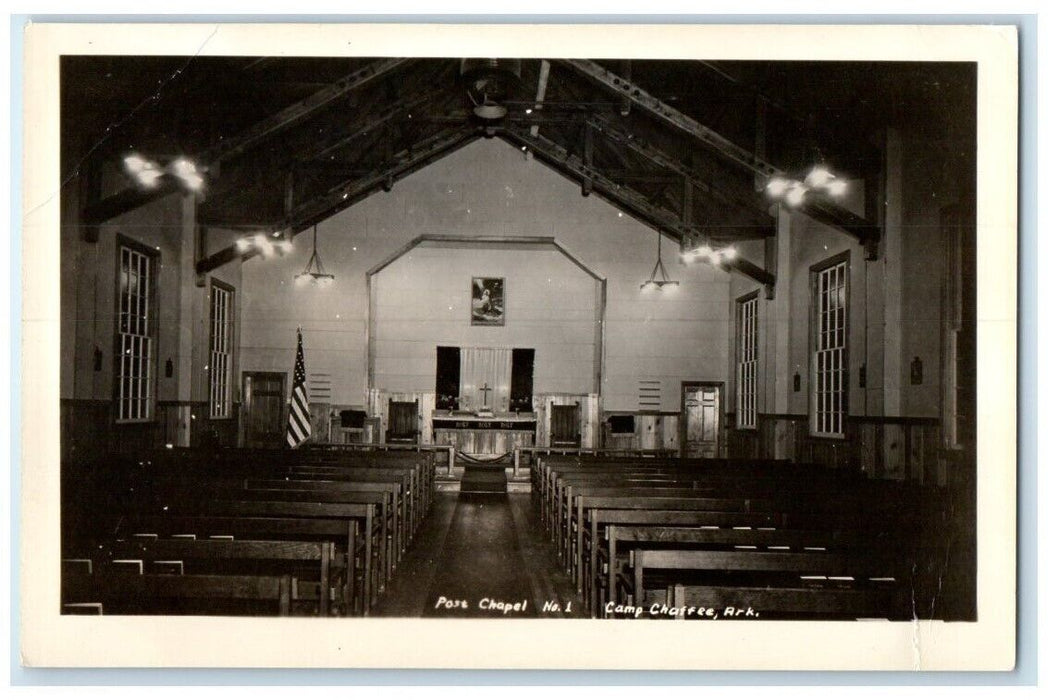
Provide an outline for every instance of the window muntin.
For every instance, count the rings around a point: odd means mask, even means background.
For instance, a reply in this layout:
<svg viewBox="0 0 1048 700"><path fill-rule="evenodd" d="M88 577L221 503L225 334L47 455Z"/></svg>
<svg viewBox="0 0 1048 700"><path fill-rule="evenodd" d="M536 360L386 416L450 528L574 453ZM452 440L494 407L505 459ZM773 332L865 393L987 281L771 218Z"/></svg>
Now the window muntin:
<svg viewBox="0 0 1048 700"><path fill-rule="evenodd" d="M209 416L214 419L230 418L232 414L232 379L233 361L234 291L212 282L210 300L210 346L208 367L209 371Z"/></svg>
<svg viewBox="0 0 1048 700"><path fill-rule="evenodd" d="M116 376L117 418L118 422L142 422L152 420L154 403L155 301L153 292L154 276L154 260L152 256L125 245L119 246L117 350Z"/></svg>
<svg viewBox="0 0 1048 700"><path fill-rule="evenodd" d="M738 429L757 429L757 338L757 296L751 296L736 302L736 420Z"/></svg>
<svg viewBox="0 0 1048 700"><path fill-rule="evenodd" d="M812 361L811 433L816 436L843 437L847 406L847 260L829 265L815 272L813 284L814 329Z"/></svg>

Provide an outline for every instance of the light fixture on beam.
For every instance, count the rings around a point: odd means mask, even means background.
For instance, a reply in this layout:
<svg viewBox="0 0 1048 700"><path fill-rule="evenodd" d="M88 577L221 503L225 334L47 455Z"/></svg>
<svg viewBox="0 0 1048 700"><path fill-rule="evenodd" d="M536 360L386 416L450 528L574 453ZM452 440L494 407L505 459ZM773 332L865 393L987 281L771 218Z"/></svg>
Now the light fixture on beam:
<svg viewBox="0 0 1048 700"><path fill-rule="evenodd" d="M160 166L155 162L147 159L137 154L132 153L124 158L124 165L129 174L135 179L137 183L143 187L150 189L155 188L158 184L164 173Z"/></svg>
<svg viewBox="0 0 1048 700"><path fill-rule="evenodd" d="M192 161L185 157L176 158L166 166L162 166L157 162L144 157L136 153L126 155L123 161L125 169L139 186L149 189L156 188L165 175L173 176L187 191L198 192L203 189L205 182L202 172Z"/></svg>
<svg viewBox="0 0 1048 700"><path fill-rule="evenodd" d="M670 279L661 258L661 242L662 236L661 232L657 232L657 260L647 281L640 285L641 291L649 291L666 289L667 291L674 290L680 285L679 281Z"/></svg>
<svg viewBox="0 0 1048 700"><path fill-rule="evenodd" d="M326 272L323 266L317 251L317 224L313 225L313 251L305 268L302 273L296 275L295 282L297 286L303 286L310 283L314 285L327 286L334 282L334 275Z"/></svg>
<svg viewBox="0 0 1048 700"><path fill-rule="evenodd" d="M169 167L169 171L189 190L195 192L199 191L203 188L204 182L204 178L194 163L186 158L182 157L172 162Z"/></svg>
<svg viewBox="0 0 1048 700"><path fill-rule="evenodd" d="M293 248L292 241L281 231L274 231L270 235L260 232L237 239L234 244L235 249L242 254L253 252L261 255L264 259L271 257L275 254L283 255L289 253Z"/></svg>
<svg viewBox="0 0 1048 700"><path fill-rule="evenodd" d="M766 184L765 191L769 197L776 201L780 201L790 208L797 208L801 206L809 193L825 194L833 198L839 198L844 196L848 189L848 182L832 172L824 165L815 165L805 176L802 180L779 175L771 177Z"/></svg>
<svg viewBox="0 0 1048 700"><path fill-rule="evenodd" d="M732 246L715 249L706 243L695 248L689 249L681 253L681 259L686 264L700 260L704 261L716 266L735 260L737 253L736 249Z"/></svg>

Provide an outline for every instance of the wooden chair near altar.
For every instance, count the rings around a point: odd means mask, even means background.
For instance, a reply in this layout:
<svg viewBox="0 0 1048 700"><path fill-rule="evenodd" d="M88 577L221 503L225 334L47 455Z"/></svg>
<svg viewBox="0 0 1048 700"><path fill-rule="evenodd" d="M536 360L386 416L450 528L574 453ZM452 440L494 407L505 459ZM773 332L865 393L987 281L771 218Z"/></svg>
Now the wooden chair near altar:
<svg viewBox="0 0 1048 700"><path fill-rule="evenodd" d="M580 415L580 409L579 402L573 404L565 405L552 405L550 423L550 443L552 447L577 447L581 446Z"/></svg>
<svg viewBox="0 0 1048 700"><path fill-rule="evenodd" d="M387 417L386 443L417 443L419 439L418 414L418 401L397 401L390 399Z"/></svg>

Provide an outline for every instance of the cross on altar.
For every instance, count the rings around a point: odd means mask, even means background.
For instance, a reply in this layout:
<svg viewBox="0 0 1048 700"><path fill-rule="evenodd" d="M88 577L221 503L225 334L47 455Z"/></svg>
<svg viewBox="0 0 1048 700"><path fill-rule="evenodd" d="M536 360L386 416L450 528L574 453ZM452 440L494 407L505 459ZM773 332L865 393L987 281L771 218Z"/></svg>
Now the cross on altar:
<svg viewBox="0 0 1048 700"><path fill-rule="evenodd" d="M488 403L487 396L488 392L494 391L486 382L482 387L478 388L478 391L483 392L484 396L483 401L483 407L486 408L488 407Z"/></svg>

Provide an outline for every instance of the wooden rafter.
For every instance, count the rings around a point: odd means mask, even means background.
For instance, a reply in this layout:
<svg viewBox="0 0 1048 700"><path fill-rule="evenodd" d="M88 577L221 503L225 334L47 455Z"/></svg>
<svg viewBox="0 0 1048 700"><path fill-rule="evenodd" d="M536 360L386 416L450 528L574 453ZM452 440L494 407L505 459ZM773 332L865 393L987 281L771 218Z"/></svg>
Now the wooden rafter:
<svg viewBox="0 0 1048 700"><path fill-rule="evenodd" d="M303 162L323 158L341 149L360 136L371 132L409 111L418 107L447 90L439 89L430 91L408 98L404 98L393 104L383 108L373 114L365 116L361 121L350 124L343 135L306 152L297 155L296 160Z"/></svg>
<svg viewBox="0 0 1048 700"><path fill-rule="evenodd" d="M478 138L472 130L454 129L440 132L415 144L409 151L405 149L396 154L392 160L365 177L350 180L330 189L325 193L295 207L286 221L272 224L271 228L289 230L291 236L308 229L315 223L330 217L382 189L393 179L399 179L421 168L438 158ZM257 254L252 251L241 253L232 245L198 262L195 269L199 275L239 258L246 260Z"/></svg>
<svg viewBox="0 0 1048 700"><path fill-rule="evenodd" d="M684 177L698 190L731 208L747 215L747 219L756 224L767 217L767 202L762 201L756 194L744 196L736 195L710 183L693 168L644 140L634 137L604 116L593 114L587 119L598 131L611 140L621 144L653 163Z"/></svg>
<svg viewBox="0 0 1048 700"><path fill-rule="evenodd" d="M653 204L639 193L626 186L610 181L598 171L588 166L577 156L569 154L567 150L550 140L541 136L531 136L529 131L507 131L499 134L504 138L518 145L527 146L539 157L551 162L580 179L589 178L593 183L594 191L615 205L637 214L645 223L679 241L692 238L698 234L681 217ZM735 270L765 285L770 299L774 292L775 276L748 260L738 256L730 261L723 261L720 266L727 270Z"/></svg>
<svg viewBox="0 0 1048 700"><path fill-rule="evenodd" d="M776 278L774 274L762 268L750 261L740 256L736 256L733 260L725 262L723 266L734 270L748 277L761 284L765 287L765 294L767 299L773 299L775 292L775 284Z"/></svg>
<svg viewBox="0 0 1048 700"><path fill-rule="evenodd" d="M550 64L547 60L543 59L540 64L539 76L538 80L534 110L542 110L547 89L550 69ZM537 137L539 130L539 125L535 124L531 126L531 134Z"/></svg>
<svg viewBox="0 0 1048 700"><path fill-rule="evenodd" d="M532 136L528 130L503 130L500 135L518 146L527 146L539 157L553 164L560 170L579 180L590 180L594 191L617 206L629 210L654 228L661 229L679 239L686 236L698 236L702 235L692 227L686 226L678 213L670 211L654 203L643 195L627 185L614 181L597 168L587 166L580 156L570 154L566 148L543 136ZM743 230L749 237L763 237L768 233L766 228L744 226L735 228Z"/></svg>
<svg viewBox="0 0 1048 700"><path fill-rule="evenodd" d="M648 113L692 136L725 158L765 179L785 174L783 170L721 135L712 129L658 99L631 81L613 73L594 61L582 59L561 59L560 62L642 108ZM854 236L869 249L876 248L875 243L880 237L880 228L829 200L814 198L799 209L813 218Z"/></svg>
<svg viewBox="0 0 1048 700"><path fill-rule="evenodd" d="M204 154L202 160L207 163L229 159L242 153L263 138L283 129L310 115L339 98L409 63L413 59L391 58L373 62L350 74L299 102L289 106L250 127L231 139L225 140Z"/></svg>
<svg viewBox="0 0 1048 700"><path fill-rule="evenodd" d="M387 130L391 123L430 100L448 91L444 88L420 94L415 93L390 105L373 110L347 125L340 135L313 142L304 139L305 150L293 149L263 159L261 164L253 157L251 167L238 167L235 175L222 178L220 187L209 192L211 201L228 203L231 198L235 199L238 192L249 191L257 178L259 169L295 171L296 176L296 197L305 196L309 190L324 185L324 181L344 182L370 173L375 166L362 163L349 166L345 160L329 161L326 157L340 150L345 150L355 142L360 142L356 152L381 154L381 163L390 160L395 150L395 143L399 138Z"/></svg>
<svg viewBox="0 0 1048 700"><path fill-rule="evenodd" d="M593 61L582 59L564 59L562 62L630 101L653 115L693 136L725 157L749 169L769 177L782 173L780 169L758 157L750 151L738 145L689 116L659 100L632 82L611 72Z"/></svg>
<svg viewBox="0 0 1048 700"><path fill-rule="evenodd" d="M472 130L452 129L442 131L430 136L395 154L393 158L366 176L341 183L301 206L296 208L288 225L293 235L306 229L316 221L330 216L358 201L361 195L370 194L383 186L390 177L398 179L478 137Z"/></svg>
<svg viewBox="0 0 1048 700"><path fill-rule="evenodd" d="M260 141L301 120L346 94L409 63L413 59L397 58L380 60L369 64L302 100L285 108L248 128L235 136L224 140L201 155L198 160L205 167L210 167L241 154ZM178 185L171 177L165 177L158 187L147 191L130 188L87 206L82 213L82 222L88 225L99 223L177 191Z"/></svg>

